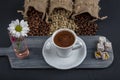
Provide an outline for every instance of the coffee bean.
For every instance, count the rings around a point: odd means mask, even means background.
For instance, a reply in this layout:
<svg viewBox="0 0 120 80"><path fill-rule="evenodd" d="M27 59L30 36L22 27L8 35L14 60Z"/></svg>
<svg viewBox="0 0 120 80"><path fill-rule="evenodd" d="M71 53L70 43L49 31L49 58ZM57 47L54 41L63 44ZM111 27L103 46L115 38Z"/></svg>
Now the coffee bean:
<svg viewBox="0 0 120 80"><path fill-rule="evenodd" d="M77 29L77 26L74 21L75 20L69 19L69 17L71 13L70 12L65 10L66 9L58 8L56 9L55 9L51 15L49 17L50 21L51 19L50 24L51 22L50 30L50 34L52 34L57 30L61 28L68 28L73 30Z"/></svg>
<svg viewBox="0 0 120 80"><path fill-rule="evenodd" d="M48 24L44 21L42 20L42 16L43 14L39 12L32 7L29 7L29 9L27 13L28 18L27 19L29 25L30 31L28 34L30 36L44 36L49 34L49 30L50 30L49 24Z"/></svg>
<svg viewBox="0 0 120 80"><path fill-rule="evenodd" d="M68 16L70 16L71 13L67 11L66 11L63 9L55 9L55 11L53 11L53 12L49 17L50 24L49 22L49 24L42 20L42 17L43 13L39 12L32 7L29 7L29 9L27 13L28 18L27 19L29 25L30 31L28 35L31 36L44 36L53 34L53 32L61 28L68 28L74 30L77 35L95 35L98 29L98 24L97 26L96 22L90 22L93 18L90 14L86 13L85 13L75 16L75 20L70 19Z"/></svg>
<svg viewBox="0 0 120 80"><path fill-rule="evenodd" d="M98 29L98 26L96 22L91 22L89 21L93 19L92 15L91 17L88 13L85 13L75 16L75 22L78 27L79 28L74 31L78 34L76 35L95 35Z"/></svg>

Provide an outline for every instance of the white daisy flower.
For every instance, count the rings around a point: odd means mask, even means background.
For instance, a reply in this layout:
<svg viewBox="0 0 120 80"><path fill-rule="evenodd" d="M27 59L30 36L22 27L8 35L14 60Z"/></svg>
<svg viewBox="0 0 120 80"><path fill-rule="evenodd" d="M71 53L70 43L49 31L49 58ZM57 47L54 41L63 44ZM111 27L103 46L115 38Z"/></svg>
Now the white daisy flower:
<svg viewBox="0 0 120 80"><path fill-rule="evenodd" d="M17 18L15 21L11 21L11 23L9 25L8 29L11 35L17 38L22 37L29 36L27 34L30 30L28 26L28 25L27 21L21 20L20 22Z"/></svg>

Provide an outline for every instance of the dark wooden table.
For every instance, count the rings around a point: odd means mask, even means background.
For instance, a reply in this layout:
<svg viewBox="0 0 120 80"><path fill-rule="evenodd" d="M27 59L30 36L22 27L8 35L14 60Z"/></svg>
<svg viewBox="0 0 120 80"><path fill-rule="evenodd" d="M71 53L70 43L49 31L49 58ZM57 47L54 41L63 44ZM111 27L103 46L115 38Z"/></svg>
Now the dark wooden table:
<svg viewBox="0 0 120 80"><path fill-rule="evenodd" d="M19 70L11 69L8 59L6 56L0 57L0 80L11 80L9 79L18 80L38 80L38 79L41 80L114 80L120 80L119 73L120 75L120 45L119 40L120 42L120 35L119 37L120 31L120 0L101 0L100 5L102 9L100 12L100 15L103 16L108 16L108 19L107 19L103 21L98 21L99 26L99 30L97 33L98 35L102 35L107 37L113 44L114 53L115 57L113 64L108 68L104 69L75 69L63 71L54 69L23 69ZM1 0L0 3L0 47L7 47L11 45L8 35L7 30L8 25L11 21L17 19L15 18L22 19L22 16L16 12L18 8L19 9L23 9L23 1L25 0Z"/></svg>

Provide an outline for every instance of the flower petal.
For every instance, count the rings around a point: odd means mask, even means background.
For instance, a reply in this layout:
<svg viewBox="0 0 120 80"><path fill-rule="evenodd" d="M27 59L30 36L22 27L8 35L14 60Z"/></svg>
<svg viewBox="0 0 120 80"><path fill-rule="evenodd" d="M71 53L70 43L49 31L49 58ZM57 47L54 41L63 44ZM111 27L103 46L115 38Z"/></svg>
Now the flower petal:
<svg viewBox="0 0 120 80"><path fill-rule="evenodd" d="M21 20L20 23L21 26L24 25L24 20Z"/></svg>
<svg viewBox="0 0 120 80"><path fill-rule="evenodd" d="M19 24L19 20L17 19L16 18L16 23Z"/></svg>

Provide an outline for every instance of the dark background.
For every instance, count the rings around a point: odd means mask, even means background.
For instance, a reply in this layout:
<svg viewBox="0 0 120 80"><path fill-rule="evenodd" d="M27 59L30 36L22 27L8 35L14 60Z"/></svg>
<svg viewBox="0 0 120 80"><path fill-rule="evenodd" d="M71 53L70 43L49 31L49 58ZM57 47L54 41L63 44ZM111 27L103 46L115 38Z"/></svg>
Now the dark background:
<svg viewBox="0 0 120 80"><path fill-rule="evenodd" d="M0 80L6 80L10 79L17 80L54 80L114 80L120 80L120 48L120 42L119 44L120 38L120 4L120 0L101 0L100 3L101 8L102 8L100 12L100 16L106 16L107 14L108 18L106 20L102 21L98 21L99 26L99 30L97 33L98 35L102 35L107 37L113 44L114 53L115 57L113 64L109 67L105 69L75 69L63 71L54 69L33 69L17 70L11 69L9 62L7 57L0 57ZM23 4L24 0L1 0L0 3L0 47L6 47L10 46L10 43L7 31L8 24L13 20L17 19L22 19L22 16L16 12L18 8L19 9L23 9Z"/></svg>

